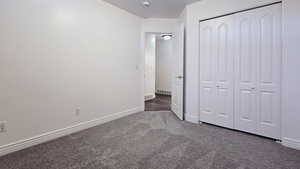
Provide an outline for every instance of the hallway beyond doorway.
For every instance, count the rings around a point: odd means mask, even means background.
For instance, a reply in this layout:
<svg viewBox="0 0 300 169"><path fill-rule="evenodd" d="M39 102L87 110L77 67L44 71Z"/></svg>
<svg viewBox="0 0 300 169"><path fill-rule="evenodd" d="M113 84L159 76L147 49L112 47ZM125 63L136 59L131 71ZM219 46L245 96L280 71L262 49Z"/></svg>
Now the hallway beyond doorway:
<svg viewBox="0 0 300 169"><path fill-rule="evenodd" d="M156 98L148 101L145 101L145 111L156 111L171 110L171 96L156 94Z"/></svg>

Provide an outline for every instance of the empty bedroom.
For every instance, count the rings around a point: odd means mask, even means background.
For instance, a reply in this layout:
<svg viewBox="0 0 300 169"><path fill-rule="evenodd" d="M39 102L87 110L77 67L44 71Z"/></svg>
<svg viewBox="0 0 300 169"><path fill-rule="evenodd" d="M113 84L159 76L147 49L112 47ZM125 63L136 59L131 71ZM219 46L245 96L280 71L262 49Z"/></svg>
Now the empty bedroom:
<svg viewBox="0 0 300 169"><path fill-rule="evenodd" d="M300 1L295 0L125 0L0 0L0 169L300 169L300 105L298 99L300 95L300 47Z"/></svg>

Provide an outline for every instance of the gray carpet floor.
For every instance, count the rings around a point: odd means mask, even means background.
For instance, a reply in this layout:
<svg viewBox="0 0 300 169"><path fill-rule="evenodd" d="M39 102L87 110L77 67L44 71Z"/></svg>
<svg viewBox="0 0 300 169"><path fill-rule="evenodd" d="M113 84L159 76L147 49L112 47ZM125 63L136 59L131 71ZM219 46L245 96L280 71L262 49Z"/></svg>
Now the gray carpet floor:
<svg viewBox="0 0 300 169"><path fill-rule="evenodd" d="M197 125L179 121L170 111L164 112L143 112L120 119L77 133L46 143L29 148L0 158L0 168L3 169L300 169L300 151L295 150L284 147L271 140L243 133L208 125Z"/></svg>

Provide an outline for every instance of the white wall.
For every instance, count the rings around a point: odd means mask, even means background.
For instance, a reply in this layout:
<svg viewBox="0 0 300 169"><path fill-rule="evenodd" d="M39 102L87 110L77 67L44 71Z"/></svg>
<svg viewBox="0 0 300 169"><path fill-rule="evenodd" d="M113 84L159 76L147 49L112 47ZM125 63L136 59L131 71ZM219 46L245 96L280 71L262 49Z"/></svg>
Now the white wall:
<svg viewBox="0 0 300 169"><path fill-rule="evenodd" d="M174 56L172 55L176 52L173 51L173 41L171 40L166 40L168 41L161 39L157 39L156 44L156 91L158 90L172 92L172 67Z"/></svg>
<svg viewBox="0 0 300 169"><path fill-rule="evenodd" d="M141 19L120 9L97 0L53 0L49 1L31 0L22 1L16 0L0 0L0 79L1 83L0 88L0 121L7 121L7 133L0 133L0 151L5 145L77 124L102 117L109 117L115 113L132 110L138 111L140 105L141 85L138 67L140 55L140 43ZM81 107L81 116L75 116L75 109Z"/></svg>
<svg viewBox="0 0 300 169"><path fill-rule="evenodd" d="M299 46L300 36L300 25L299 21L300 15L300 0L283 0L283 36L284 43L283 52L284 56L283 79L283 104L282 113L283 121L282 125L283 129L282 131L283 143L288 146L300 149L300 106L299 102L300 90L300 79L299 75L300 69L299 67L300 63L300 56L299 58L300 50Z"/></svg>
<svg viewBox="0 0 300 169"><path fill-rule="evenodd" d="M187 8L184 8L184 9L180 15L178 19L179 21L180 22L185 24L186 26L187 18Z"/></svg>
<svg viewBox="0 0 300 169"><path fill-rule="evenodd" d="M143 32L161 33L171 33L175 32L175 29L177 25L177 19L165 19L155 18L152 18L148 19L144 19L143 22Z"/></svg>
<svg viewBox="0 0 300 169"><path fill-rule="evenodd" d="M156 35L151 33L148 33L144 36L146 36L145 43L145 77L144 75L145 83L145 97L150 98L150 99L155 98L156 82Z"/></svg>
<svg viewBox="0 0 300 169"><path fill-rule="evenodd" d="M284 29L283 36L284 43L283 64L283 86L282 91L283 95L282 106L282 132L283 144L300 149L300 105L298 102L298 98L300 94L300 89L299 87L300 79L296 72L299 72L300 59L299 58L300 49L298 44L300 39L300 26L298 21L300 14L299 7L300 9L300 2L297 0L283 0L283 25ZM198 41L199 37L199 20L205 19L225 14L255 7L279 1L277 0L229 0L204 0L187 6L186 10L187 14L186 29L187 27L186 70L186 119L191 122L197 123L199 119L199 79L198 75L199 69L199 47Z"/></svg>

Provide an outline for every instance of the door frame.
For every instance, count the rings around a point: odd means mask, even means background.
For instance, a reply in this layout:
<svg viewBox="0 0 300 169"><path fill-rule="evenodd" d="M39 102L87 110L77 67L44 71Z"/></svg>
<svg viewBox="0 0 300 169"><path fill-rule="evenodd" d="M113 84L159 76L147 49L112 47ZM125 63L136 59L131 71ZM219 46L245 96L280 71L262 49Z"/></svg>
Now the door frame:
<svg viewBox="0 0 300 169"><path fill-rule="evenodd" d="M145 54L146 42L146 38L147 34L172 34L176 36L175 32L171 31L170 32L160 31L145 31L147 32L142 31L141 38L141 55L140 64L140 68L141 76L140 74L141 80L141 88L140 92L141 98L140 102L141 106L141 110L139 111L145 111L145 92L144 94L145 88L145 76L144 78L145 72Z"/></svg>
<svg viewBox="0 0 300 169"><path fill-rule="evenodd" d="M140 90L139 96L140 94L140 99L139 104L141 105L139 111L145 111L145 92L144 94L145 88L145 77L144 79L145 71L145 47L146 47L145 43L146 39L146 35L150 33L155 34L173 34L176 38L178 35L176 31L141 31L141 35L140 52L141 58L140 56L139 62L136 66L136 70L140 71L139 76L141 81L140 82ZM185 121L185 79L184 77L183 83L183 118ZM186 57L186 52L185 43L184 43L183 70L184 76L185 76L186 69L185 65ZM181 24L181 23L177 25L180 26ZM186 41L186 39L183 40Z"/></svg>

